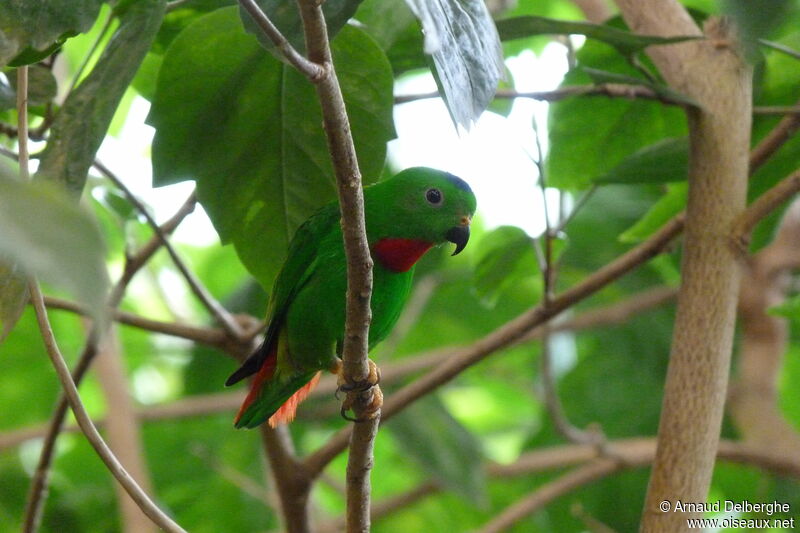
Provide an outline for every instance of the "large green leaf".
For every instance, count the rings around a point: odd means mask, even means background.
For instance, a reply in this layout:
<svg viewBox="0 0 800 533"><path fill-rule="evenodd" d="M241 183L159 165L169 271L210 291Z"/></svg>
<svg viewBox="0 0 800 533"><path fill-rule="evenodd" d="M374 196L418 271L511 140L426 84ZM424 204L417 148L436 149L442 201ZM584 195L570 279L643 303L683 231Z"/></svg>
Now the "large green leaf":
<svg viewBox="0 0 800 533"><path fill-rule="evenodd" d="M595 179L596 183L602 184L609 183L666 183L686 180L688 175L688 152L689 146L687 137L665 139L644 148L632 154L607 173Z"/></svg>
<svg viewBox="0 0 800 533"><path fill-rule="evenodd" d="M0 177L0 226L3 230L0 246L0 255L14 262L27 271L32 272L46 281L70 291L74 297L97 317L102 317L105 312L105 297L108 284L104 260L104 246L98 229L89 216L59 190L39 184L23 183L10 179Z"/></svg>
<svg viewBox="0 0 800 533"><path fill-rule="evenodd" d="M79 195L83 189L88 171L105 136L115 112L127 88L137 71L157 32L165 10L165 0L140 0L129 7L121 17L119 26L94 68L75 90L71 92L61 108L51 130L47 146L41 157L38 175L62 183L72 192Z"/></svg>
<svg viewBox="0 0 800 533"><path fill-rule="evenodd" d="M158 186L192 178L197 181L198 195L224 242L232 242L244 264L263 285L270 287L294 230L321 205L335 198L333 171L321 122L321 112L314 88L299 73L265 53L254 38L243 31L236 8L223 8L198 19L176 38L163 60L149 121L157 130L153 145L154 181ZM375 181L384 165L386 142L394 135L392 119L392 71L383 53L363 31L346 26L332 44L334 59L348 111L364 183Z"/></svg>
<svg viewBox="0 0 800 533"><path fill-rule="evenodd" d="M293 47L302 53L306 52L303 27L297 3L293 1L289 2L282 0L256 0L257 4ZM364 0L326 0L322 5L328 32L328 38L333 39L340 30L355 13L359 5ZM256 37L266 49L273 53L277 53L274 44L263 32L250 15L244 8L240 6L240 13L245 29Z"/></svg>
<svg viewBox="0 0 800 533"><path fill-rule="evenodd" d="M612 46L624 55L631 55L649 46L675 43L699 38L695 36L683 36L667 37L638 35L606 25L586 22L558 20L538 16L528 15L501 20L497 22L497 29L502 41L529 37L533 35L564 34L577 34L602 41Z"/></svg>
<svg viewBox="0 0 800 533"><path fill-rule="evenodd" d="M502 50L495 26L483 0L446 0L435 2L420 0L405 0L422 24L425 36L425 51L432 56L436 70L437 80L449 112L455 124L468 128L477 120L493 98L499 81L504 72Z"/></svg>
<svg viewBox="0 0 800 533"><path fill-rule="evenodd" d="M99 12L103 0L49 0L45 2L33 2L29 0L6 0L0 3L0 66L4 66L16 57L15 64L24 64L36 62L52 52L68 37L88 30L92 25Z"/></svg>
<svg viewBox="0 0 800 533"><path fill-rule="evenodd" d="M683 210L686 206L688 187L688 183L684 182L670 185L666 194L655 203L642 218L637 221L634 225L619 236L620 241L625 242L639 242L645 239L651 235L669 220Z"/></svg>
<svg viewBox="0 0 800 533"><path fill-rule="evenodd" d="M686 135L686 123L681 108L667 107L659 102L650 101L604 98L576 97L555 103L550 106L549 130L550 148L547 161L548 181L550 185L563 188L578 189L588 187L594 178L605 175L636 151L668 137L680 137ZM577 55L579 68L571 70L564 79L563 86L582 84L593 81L583 69L587 67L593 69L616 73L633 78L641 76L612 48L598 41L588 41Z"/></svg>
<svg viewBox="0 0 800 533"><path fill-rule="evenodd" d="M486 503L485 489L486 481L482 466L483 456L480 443L475 436L471 433L452 416L436 395L429 395L395 416L387 426L406 452L430 475L448 488L460 494L476 504Z"/></svg>

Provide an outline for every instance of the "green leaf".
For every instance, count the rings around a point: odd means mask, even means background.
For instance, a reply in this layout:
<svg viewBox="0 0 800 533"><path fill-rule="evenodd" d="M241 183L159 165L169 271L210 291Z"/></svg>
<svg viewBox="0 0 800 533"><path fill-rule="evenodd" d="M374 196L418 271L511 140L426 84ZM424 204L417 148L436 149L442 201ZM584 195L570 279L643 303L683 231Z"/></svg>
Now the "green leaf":
<svg viewBox="0 0 800 533"><path fill-rule="evenodd" d="M558 20L530 15L511 18L497 21L497 29L502 41L529 37L535 35L564 34L564 35L575 34L583 35L589 38L596 39L614 47L622 55L629 56L649 46L668 44L701 38L697 36L684 36L666 37L639 35L605 25L586 22Z"/></svg>
<svg viewBox="0 0 800 533"><path fill-rule="evenodd" d="M104 247L99 230L88 215L59 190L45 184L23 183L10 179L0 177L0 225L3 229L3 237L0 241L0 255L15 262L22 268L37 275L46 281L67 290L98 319L105 315L105 299L108 286L104 260Z"/></svg>
<svg viewBox="0 0 800 533"><path fill-rule="evenodd" d="M432 56L444 100L454 123L468 129L486 108L494 96L498 82L503 75L503 63L502 50L495 26L483 0L446 0L438 2L428 2L424 0L407 0L408 4L420 20L425 34L425 51Z"/></svg>
<svg viewBox="0 0 800 533"><path fill-rule="evenodd" d="M688 152L689 146L687 137L665 139L639 150L628 157L607 173L595 179L595 183L601 184L614 183L663 183L685 181L688 175Z"/></svg>
<svg viewBox="0 0 800 533"><path fill-rule="evenodd" d="M780 304L772 307L768 309L768 314L775 316L779 316L795 320L800 316L800 294L795 294Z"/></svg>
<svg viewBox="0 0 800 533"><path fill-rule="evenodd" d="M13 328L21 316L24 310L28 300L28 296L27 281L24 273L15 262L0 260L0 342L2 342Z"/></svg>
<svg viewBox="0 0 800 533"><path fill-rule="evenodd" d="M484 505L486 501L486 481L482 466L483 456L480 443L469 431L452 416L436 395L429 395L394 417L387 426L404 450L420 465L422 469L444 485L477 505Z"/></svg>
<svg viewBox="0 0 800 533"><path fill-rule="evenodd" d="M619 238L621 242L638 242L643 241L670 219L684 209L686 205L688 186L686 182L669 185L667 193L653 205L647 213L630 228L621 234Z"/></svg>
<svg viewBox="0 0 800 533"><path fill-rule="evenodd" d="M757 39L764 37L784 21L791 4L790 0L721 0L721 11L733 19L746 52L751 59L757 58Z"/></svg>
<svg viewBox="0 0 800 533"><path fill-rule="evenodd" d="M295 49L304 54L306 49L303 27L297 3L283 0L256 0L256 2L270 20ZM355 13L359 5L364 0L327 0L321 4L328 32L328 38L332 40ZM246 31L254 35L263 46L272 53L280 56L271 40L266 36L250 15L244 8L240 6L240 16Z"/></svg>
<svg viewBox="0 0 800 533"><path fill-rule="evenodd" d="M659 102L627 99L577 97L550 104L549 131L550 148L546 164L549 185L567 189L580 189L588 187L597 176L605 175L636 151L668 137L680 137L686 135L687 128L683 110L674 106L666 107ZM595 41L588 41L577 55L579 68L571 71L566 75L562 87L591 82L585 67L597 70L611 71L635 78L639 73L608 45Z"/></svg>
<svg viewBox="0 0 800 533"><path fill-rule="evenodd" d="M103 0L49 0L45 2L33 2L29 0L6 0L0 4L0 67L14 60L15 66L37 62L51 53L61 45L66 38L88 30L92 25L99 12Z"/></svg>
<svg viewBox="0 0 800 533"><path fill-rule="evenodd" d="M175 39L164 58L148 123L157 128L153 144L154 181L157 186L189 179L197 181L198 197L208 213L223 242L232 242L246 267L265 287L269 287L285 255L288 243L296 228L319 207L335 198L334 175L323 130L320 106L313 86L293 69L264 52L255 39L243 31L236 8L223 8L198 19ZM383 168L387 141L394 136L392 117L392 71L385 56L374 41L361 30L346 25L331 46L349 116L364 183L375 182Z"/></svg>
<svg viewBox="0 0 800 533"><path fill-rule="evenodd" d="M528 278L539 273L536 259L533 240L521 229L515 226L502 226L486 234L481 241L480 252L475 269L473 282L476 293L487 306L494 306L502 293L507 290L517 286L522 278Z"/></svg>
<svg viewBox="0 0 800 533"><path fill-rule="evenodd" d="M83 189L88 171L105 136L115 112L127 88L137 71L157 32L164 13L165 0L140 0L127 10L121 20L118 28L92 71L66 99L51 130L47 146L41 157L38 176L61 183L78 196Z"/></svg>

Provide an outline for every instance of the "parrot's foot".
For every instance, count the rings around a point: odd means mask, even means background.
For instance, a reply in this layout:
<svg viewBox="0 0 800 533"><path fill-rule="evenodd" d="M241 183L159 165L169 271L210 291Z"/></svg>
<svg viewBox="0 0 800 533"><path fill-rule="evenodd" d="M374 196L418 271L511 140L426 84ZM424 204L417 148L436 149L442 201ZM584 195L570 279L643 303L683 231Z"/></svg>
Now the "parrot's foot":
<svg viewBox="0 0 800 533"><path fill-rule="evenodd" d="M338 360L330 370L338 375L338 387L336 393L337 400L340 392L346 393L341 410L342 417L349 421L360 422L373 419L378 413L383 403L383 395L379 385L381 378L380 370L372 360L368 359L369 373L363 381L348 383L344 376L342 360ZM358 402L359 418L353 418L347 415L347 411L352 410Z"/></svg>

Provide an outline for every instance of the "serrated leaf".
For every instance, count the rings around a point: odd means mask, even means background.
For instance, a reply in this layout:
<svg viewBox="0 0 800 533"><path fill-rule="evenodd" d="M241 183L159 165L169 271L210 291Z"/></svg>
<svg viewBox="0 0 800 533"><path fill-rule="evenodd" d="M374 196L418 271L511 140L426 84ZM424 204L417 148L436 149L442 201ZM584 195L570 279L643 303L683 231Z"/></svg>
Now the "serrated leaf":
<svg viewBox="0 0 800 533"><path fill-rule="evenodd" d="M522 277L530 277L538 274L538 268L536 260L533 240L521 229L515 226L501 226L486 234L481 241L480 254L476 263L473 281L476 293L487 306L494 306L502 293L506 290L517 285Z"/></svg>
<svg viewBox="0 0 800 533"><path fill-rule="evenodd" d="M503 75L503 55L497 31L483 0L444 0L437 2L429 2L425 0L405 0L422 24L425 37L425 52L432 55L445 103L454 123L468 129L486 108L494 96L498 82Z"/></svg>
<svg viewBox="0 0 800 533"><path fill-rule="evenodd" d="M303 27L297 3L293 1L289 2L282 0L256 0L256 2L270 20L295 49L304 54L306 49ZM321 4L328 32L328 37L331 41L341 29L354 14L363 0L327 0ZM266 36L250 15L244 8L240 6L240 16L247 32L253 34L264 47L280 59L280 56L271 40Z"/></svg>
<svg viewBox="0 0 800 533"><path fill-rule="evenodd" d="M439 481L446 487L463 496L476 505L486 505L486 481L482 466L483 456L480 443L468 430L453 417L436 395L428 395L394 417L387 426L404 451L426 472Z"/></svg>
<svg viewBox="0 0 800 533"><path fill-rule="evenodd" d="M688 160L689 142L687 137L665 139L639 150L628 157L607 173L595 179L595 183L601 184L616 183L622 184L651 183L663 183L685 181L688 175Z"/></svg>
<svg viewBox="0 0 800 533"><path fill-rule="evenodd" d="M319 103L313 86L293 69L267 54L254 38L243 31L236 7L219 9L196 20L173 41L164 58L148 123L157 128L153 144L154 184L162 185L188 179L196 179L198 196L223 241L233 243L244 265L265 287L270 287L295 229L320 206L335 198L334 177L324 133ZM392 70L384 54L370 37L357 28L346 26L332 43L332 51L349 116L364 183L376 181L383 167L387 141L394 136L392 117Z"/></svg>
<svg viewBox="0 0 800 533"><path fill-rule="evenodd" d="M663 196L649 209L647 213L630 228L621 234L618 239L622 242L638 242L643 241L670 219L683 210L686 206L688 187L687 182L671 184L668 187L668 192Z"/></svg>
<svg viewBox="0 0 800 533"><path fill-rule="evenodd" d="M98 319L105 316L105 300L108 283L104 260L104 246L99 230L87 214L62 192L47 184L25 183L0 177L0 226L3 230L0 246L0 254L46 281L67 290Z"/></svg>
<svg viewBox="0 0 800 533"><path fill-rule="evenodd" d="M0 4L0 67L7 64L16 58L14 66L37 62L51 53L68 37L90 29L99 12L103 0L49 0L45 3L26 0L6 0Z"/></svg>
<svg viewBox="0 0 800 533"><path fill-rule="evenodd" d="M502 41L540 35L561 34L565 35L576 34L601 41L612 46L622 54L628 56L640 51L649 46L676 43L701 38L697 36L683 36L667 37L640 35L605 25L587 22L558 20L544 17L528 15L528 16L515 17L497 21L497 29Z"/></svg>
<svg viewBox="0 0 800 533"><path fill-rule="evenodd" d="M115 112L127 88L137 71L157 32L165 10L165 0L140 0L130 7L121 18L118 28L91 72L67 98L52 126L47 146L41 156L38 176L64 184L74 194L79 195L83 189L88 171L105 136Z"/></svg>

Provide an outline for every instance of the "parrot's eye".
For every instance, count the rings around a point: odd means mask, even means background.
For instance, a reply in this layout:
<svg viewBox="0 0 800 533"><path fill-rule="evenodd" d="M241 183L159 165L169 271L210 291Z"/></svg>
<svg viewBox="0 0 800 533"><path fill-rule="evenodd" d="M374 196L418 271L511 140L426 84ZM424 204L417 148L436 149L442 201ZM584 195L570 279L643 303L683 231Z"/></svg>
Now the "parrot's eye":
<svg viewBox="0 0 800 533"><path fill-rule="evenodd" d="M431 188L426 191L425 196L427 201L432 205L437 206L441 204L443 199L442 193L439 189Z"/></svg>

